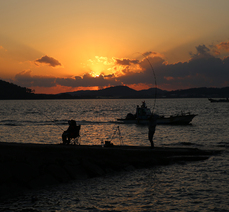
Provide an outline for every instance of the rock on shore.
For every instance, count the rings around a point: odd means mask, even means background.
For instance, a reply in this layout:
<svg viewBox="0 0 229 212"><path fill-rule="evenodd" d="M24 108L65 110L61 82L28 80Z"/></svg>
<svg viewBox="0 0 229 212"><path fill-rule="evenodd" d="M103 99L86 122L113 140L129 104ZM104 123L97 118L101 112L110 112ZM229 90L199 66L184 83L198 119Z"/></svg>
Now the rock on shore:
<svg viewBox="0 0 229 212"><path fill-rule="evenodd" d="M92 146L75 146L71 145L67 146L58 144L54 145L37 144L7 143L0 142L0 168L1 172L0 177L0 200L5 199L27 190L36 189L51 185L68 182L72 180L80 180L95 177L102 176L106 174L126 170L132 170L136 168L143 168L161 165L167 165L178 162L202 160L206 159L212 155L220 152L218 151L210 151L193 148L156 148L152 149L148 147L126 146L114 146L110 147Z"/></svg>

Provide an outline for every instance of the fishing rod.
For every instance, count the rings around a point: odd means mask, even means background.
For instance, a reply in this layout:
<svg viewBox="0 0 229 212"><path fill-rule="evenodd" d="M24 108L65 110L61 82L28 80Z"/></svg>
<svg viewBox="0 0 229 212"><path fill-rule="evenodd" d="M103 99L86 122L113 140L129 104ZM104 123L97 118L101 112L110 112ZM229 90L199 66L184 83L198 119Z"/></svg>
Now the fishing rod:
<svg viewBox="0 0 229 212"><path fill-rule="evenodd" d="M45 114L43 112L43 115L47 118L58 127L63 131L64 131L64 129L60 127L60 126L55 123L55 121L50 118Z"/></svg>
<svg viewBox="0 0 229 212"><path fill-rule="evenodd" d="M148 58L149 57L147 57L143 54L139 52L137 53L139 53L146 59L150 66L153 72L154 77L155 91L154 103L152 111L152 113L155 109L156 105L157 91L157 86L156 75L153 67Z"/></svg>
<svg viewBox="0 0 229 212"><path fill-rule="evenodd" d="M53 123L59 128L63 131L64 131L64 129L60 127L60 126L56 124L54 120L53 120L47 115L43 112L37 107L36 107L40 113L46 117L47 119Z"/></svg>
<svg viewBox="0 0 229 212"><path fill-rule="evenodd" d="M156 106L157 90L157 84L156 75L153 67L151 63L148 58L149 57L147 57L143 54L139 52L136 52L140 54L146 59L150 66L152 70L154 77L155 90L154 103L153 107L152 112L154 112ZM116 133L119 135L120 145L122 144L123 146L123 142L121 134L119 127L118 125L117 128L114 132L111 138L112 140L114 136Z"/></svg>

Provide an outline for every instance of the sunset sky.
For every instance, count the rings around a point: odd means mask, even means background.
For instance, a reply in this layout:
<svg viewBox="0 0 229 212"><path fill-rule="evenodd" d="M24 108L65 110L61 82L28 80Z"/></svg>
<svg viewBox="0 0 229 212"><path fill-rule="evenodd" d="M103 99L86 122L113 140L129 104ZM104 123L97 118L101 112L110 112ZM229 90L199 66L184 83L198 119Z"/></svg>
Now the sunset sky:
<svg viewBox="0 0 229 212"><path fill-rule="evenodd" d="M150 61L155 73L158 88L168 90L183 89L197 87L225 87L229 85L229 0L223 0L117 0L0 0L0 79L33 89L38 93L57 93L80 90L97 89L119 85L126 85L137 90L156 86L153 71L148 61Z"/></svg>

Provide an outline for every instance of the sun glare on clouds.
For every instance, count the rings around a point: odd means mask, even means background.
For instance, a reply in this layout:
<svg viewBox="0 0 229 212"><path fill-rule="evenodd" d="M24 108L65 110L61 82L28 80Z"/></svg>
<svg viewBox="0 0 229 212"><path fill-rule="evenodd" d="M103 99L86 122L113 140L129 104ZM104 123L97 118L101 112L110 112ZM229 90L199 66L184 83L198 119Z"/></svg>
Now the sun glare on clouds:
<svg viewBox="0 0 229 212"><path fill-rule="evenodd" d="M110 74L110 68L114 65L114 61L113 60L106 57L98 56L93 57L95 58L89 59L88 59L86 64L84 66L88 68L89 70L89 74L93 77L99 77L101 75L105 75Z"/></svg>
<svg viewBox="0 0 229 212"><path fill-rule="evenodd" d="M133 1L129 0L123 1L110 1L102 0L94 1L50 0L44 5L44 1L11 0L13 1L2 1L0 8L0 23L1 27L0 40L0 79L31 88L35 88L36 93L54 93L77 90L95 89L119 85L126 85L136 89L152 87L153 76L151 68L146 58L151 62L156 74L158 87L165 89L180 89L189 87L208 86L219 86L228 85L229 65L229 33L228 16L229 1L225 0L217 1L211 0L191 1L193 0ZM149 51L143 56L140 52Z"/></svg>

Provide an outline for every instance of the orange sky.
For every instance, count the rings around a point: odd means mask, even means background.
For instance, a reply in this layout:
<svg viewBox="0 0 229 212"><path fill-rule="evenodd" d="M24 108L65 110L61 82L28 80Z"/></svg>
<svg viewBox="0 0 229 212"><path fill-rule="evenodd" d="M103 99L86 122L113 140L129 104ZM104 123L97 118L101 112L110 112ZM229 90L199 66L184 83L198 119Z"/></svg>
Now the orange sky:
<svg viewBox="0 0 229 212"><path fill-rule="evenodd" d="M216 1L208 0L193 1L189 0L166 0L158 1L154 0L132 1L128 0L118 1L97 0L71 1L52 0L46 1L13 0L9 1L0 1L0 79L11 82L21 86L35 89L36 93L58 93L78 90L95 89L119 85L126 85L135 89L146 89L155 86L155 79L151 65L153 66L159 88L168 90L195 87L221 87L228 86L229 73L229 15L228 11L229 1L225 0Z"/></svg>

